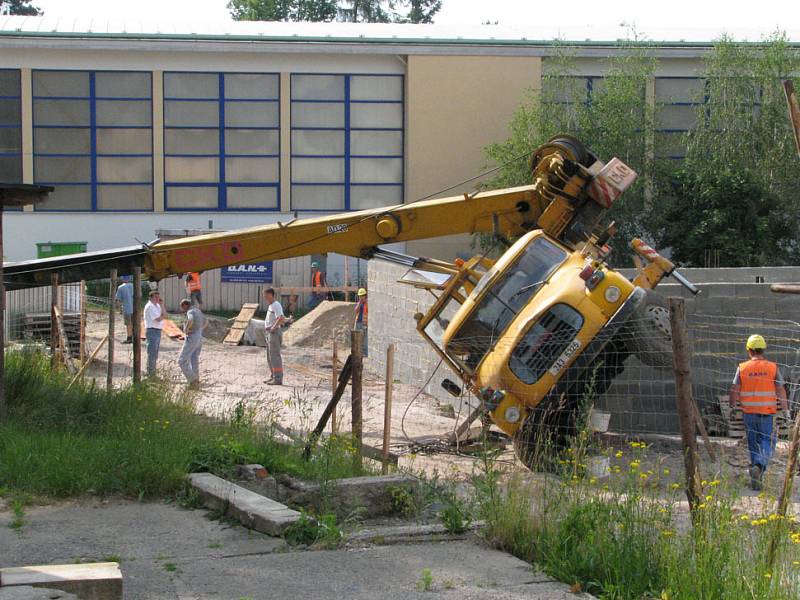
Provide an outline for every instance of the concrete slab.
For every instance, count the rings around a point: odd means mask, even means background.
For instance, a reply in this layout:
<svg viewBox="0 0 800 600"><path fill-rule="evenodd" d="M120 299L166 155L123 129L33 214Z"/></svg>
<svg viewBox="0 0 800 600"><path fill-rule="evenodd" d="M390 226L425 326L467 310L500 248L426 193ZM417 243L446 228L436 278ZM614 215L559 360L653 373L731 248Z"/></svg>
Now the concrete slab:
<svg viewBox="0 0 800 600"><path fill-rule="evenodd" d="M206 519L201 511L184 510L172 504L109 500L28 508L22 536L7 527L13 515L0 509L0 543L2 564L38 564L65 562L117 554L125 581L124 600L225 600L247 598L262 600L293 598L327 600L331 598L404 600L445 598L472 600L576 600L567 587L533 571L530 565L472 539L447 543L434 542L312 552L283 552L284 542L246 529ZM430 569L433 580L432 592L419 592L416 587L424 569Z"/></svg>
<svg viewBox="0 0 800 600"><path fill-rule="evenodd" d="M117 562L48 565L27 566L0 568L0 584L3 588L17 586L25 586L50 588L73 593L81 600L121 600L123 589L122 575Z"/></svg>
<svg viewBox="0 0 800 600"><path fill-rule="evenodd" d="M73 594L61 590L38 588L27 586L16 586L9 588L0 588L0 600L78 600L78 597Z"/></svg>
<svg viewBox="0 0 800 600"><path fill-rule="evenodd" d="M195 473L188 476L189 483L200 495L206 507L222 511L228 516L237 519L241 524L250 529L273 536L280 536L286 528L300 518L300 513L291 509L280 503L240 486L208 473Z"/></svg>

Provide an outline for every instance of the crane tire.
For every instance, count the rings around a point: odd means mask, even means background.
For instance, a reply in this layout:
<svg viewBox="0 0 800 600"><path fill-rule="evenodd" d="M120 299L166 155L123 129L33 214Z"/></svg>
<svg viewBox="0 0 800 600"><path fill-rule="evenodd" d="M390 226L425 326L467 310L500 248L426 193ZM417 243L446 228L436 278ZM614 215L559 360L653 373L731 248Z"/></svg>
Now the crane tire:
<svg viewBox="0 0 800 600"><path fill-rule="evenodd" d="M646 298L636 310L631 318L627 330L629 350L643 363L648 366L662 368L671 368L673 364L672 349L672 339L667 304L664 298L651 290L646 290Z"/></svg>

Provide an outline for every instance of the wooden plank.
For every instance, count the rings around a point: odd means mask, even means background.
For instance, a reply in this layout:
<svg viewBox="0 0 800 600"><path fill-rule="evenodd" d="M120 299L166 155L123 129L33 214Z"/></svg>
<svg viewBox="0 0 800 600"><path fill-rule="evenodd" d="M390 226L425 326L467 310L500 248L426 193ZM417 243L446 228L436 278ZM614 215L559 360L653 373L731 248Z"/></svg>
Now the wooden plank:
<svg viewBox="0 0 800 600"><path fill-rule="evenodd" d="M258 309L258 303L248 303L243 305L232 326L222 344L238 346L243 338L247 327Z"/></svg>
<svg viewBox="0 0 800 600"><path fill-rule="evenodd" d="M109 338L108 334L104 336L97 346L88 358L88 359L84 361L81 367L78 372L73 378L68 385L67 388L68 389L77 381L87 368L91 364L98 353L105 343Z"/></svg>
<svg viewBox="0 0 800 600"><path fill-rule="evenodd" d="M58 305L54 305L53 310L56 322L56 326L58 331L59 344L59 348L66 366L70 374L74 374L77 373L77 368L73 360L70 349L70 343L65 330L61 310Z"/></svg>
<svg viewBox="0 0 800 600"><path fill-rule="evenodd" d="M338 385L329 402L323 412L316 427L311 433L305 446L303 455L306 460L310 458L312 449L321 435L331 415L335 411L339 401L341 398L352 375L352 353L347 359L339 376Z"/></svg>
<svg viewBox="0 0 800 600"><path fill-rule="evenodd" d="M164 318L162 321L163 328L162 329L162 334L167 336L172 339L182 339L184 335L183 331L179 328L173 320ZM143 319L140 323L140 339L146 339L146 330Z"/></svg>

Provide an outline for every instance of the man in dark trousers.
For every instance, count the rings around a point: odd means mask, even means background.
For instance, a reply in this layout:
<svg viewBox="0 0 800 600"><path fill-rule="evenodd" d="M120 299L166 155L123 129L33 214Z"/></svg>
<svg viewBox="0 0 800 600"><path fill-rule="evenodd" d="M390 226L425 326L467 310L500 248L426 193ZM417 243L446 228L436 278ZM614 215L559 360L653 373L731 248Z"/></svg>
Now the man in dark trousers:
<svg viewBox="0 0 800 600"><path fill-rule="evenodd" d="M785 411L789 409L784 379L776 363L767 360L764 355L766 348L766 341L761 335L755 334L749 337L746 344L749 359L739 365L734 378L730 394L732 408L741 407L743 414L750 458L750 487L754 490L761 490L763 485L763 477L775 447L774 415L778 410Z"/></svg>

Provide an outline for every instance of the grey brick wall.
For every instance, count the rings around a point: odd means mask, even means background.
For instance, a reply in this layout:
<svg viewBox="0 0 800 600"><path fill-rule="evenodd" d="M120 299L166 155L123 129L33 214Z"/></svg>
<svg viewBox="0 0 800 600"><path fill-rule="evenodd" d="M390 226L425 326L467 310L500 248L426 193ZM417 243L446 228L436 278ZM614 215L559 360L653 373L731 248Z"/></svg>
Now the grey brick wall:
<svg viewBox="0 0 800 600"><path fill-rule="evenodd" d="M771 282L800 281L800 267L711 269L691 269L684 272L702 291L694 298L681 286L666 279L658 291L665 297L676 296L685 298L690 322L714 322L718 317L720 329L731 323L733 340L723 343L713 342L713 356L709 356L707 344L700 340L696 343L694 360L695 395L702 409L704 404L716 401L716 395L728 385L737 359L743 359L743 345L748 331L756 332L760 327L791 327L776 320L800 322L800 296L775 294L768 289ZM371 369L384 373L386 346L395 343L395 379L420 386L429 378L440 359L416 332L413 314L426 311L433 301L431 294L397 282L408 268L371 260L369 264L370 320L369 348ZM670 370L649 368L632 357L626 364L626 369L600 401L598 408L612 412L611 428L616 431L636 433L678 433L678 423L674 408L674 384ZM458 410L458 402L440 387L441 380L448 377L457 381L455 375L443 364L424 390L441 401L455 404ZM771 358L790 365L795 363L794 351L788 348ZM755 283L756 274L767 283Z"/></svg>

